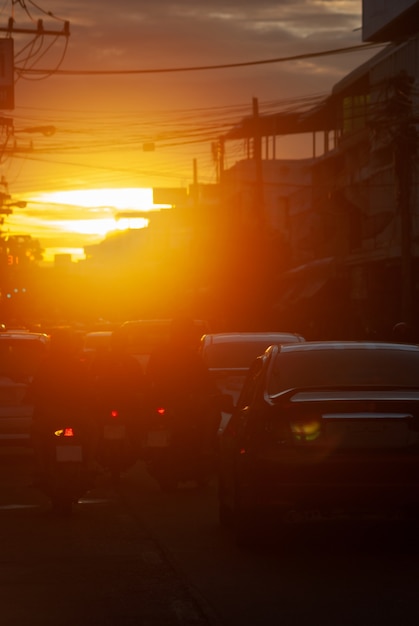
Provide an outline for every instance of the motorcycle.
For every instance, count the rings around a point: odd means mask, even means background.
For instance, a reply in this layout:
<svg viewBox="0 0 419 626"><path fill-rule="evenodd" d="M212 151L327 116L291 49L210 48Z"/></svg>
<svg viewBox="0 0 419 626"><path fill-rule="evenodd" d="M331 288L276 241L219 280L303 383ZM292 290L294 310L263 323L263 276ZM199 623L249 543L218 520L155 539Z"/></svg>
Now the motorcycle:
<svg viewBox="0 0 419 626"><path fill-rule="evenodd" d="M59 428L53 428L44 436L42 470L43 478L39 486L50 499L53 510L57 513L63 515L71 515L73 506L88 489L89 485L87 466L87 453L84 437L78 428L74 428L66 422Z"/></svg>
<svg viewBox="0 0 419 626"><path fill-rule="evenodd" d="M119 484L122 474L128 470L135 464L139 457L139 453L135 431L133 424L135 420L135 416L132 409L123 406L110 404L107 404L99 409L97 416L99 421L98 436L96 443L96 452L95 457L100 466L110 474L112 483L116 486Z"/></svg>
<svg viewBox="0 0 419 626"><path fill-rule="evenodd" d="M191 481L195 482L198 486L205 486L208 480L213 460L213 451L208 429L208 408L202 399L192 396L178 400L167 400L162 403L153 403L149 410L145 426L142 444L142 457L149 475L153 477L164 491L171 491L177 488L179 484Z"/></svg>

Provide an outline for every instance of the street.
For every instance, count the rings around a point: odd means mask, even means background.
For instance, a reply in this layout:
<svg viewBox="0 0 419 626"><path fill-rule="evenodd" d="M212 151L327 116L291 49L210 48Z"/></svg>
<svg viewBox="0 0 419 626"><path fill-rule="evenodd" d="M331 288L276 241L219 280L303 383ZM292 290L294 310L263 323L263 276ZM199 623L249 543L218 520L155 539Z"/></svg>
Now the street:
<svg viewBox="0 0 419 626"><path fill-rule="evenodd" d="M265 545L250 551L238 549L231 535L218 525L215 476L207 489L198 489L187 483L174 493L162 493L139 462L124 478L118 494L110 489L105 477L99 477L97 485L75 508L72 518L62 519L52 516L44 495L29 487L33 462L29 453L1 450L0 455L0 494L1 588L2 624L9 626L66 624L219 626L263 624L345 626L416 624L419 618L418 597L419 578L418 553L407 535L393 535L390 531L362 533L347 528L344 533L332 532L292 533L296 548L285 548L272 537Z"/></svg>
<svg viewBox="0 0 419 626"><path fill-rule="evenodd" d="M32 465L30 456L1 451L0 458L1 477L0 482L0 578L1 622L6 626L92 624L125 626L130 624L202 626L211 623L205 618L202 608L155 541L126 507L123 500L104 484L87 495L76 508L71 518L61 518L51 514L48 501L42 494L27 486L31 482Z"/></svg>

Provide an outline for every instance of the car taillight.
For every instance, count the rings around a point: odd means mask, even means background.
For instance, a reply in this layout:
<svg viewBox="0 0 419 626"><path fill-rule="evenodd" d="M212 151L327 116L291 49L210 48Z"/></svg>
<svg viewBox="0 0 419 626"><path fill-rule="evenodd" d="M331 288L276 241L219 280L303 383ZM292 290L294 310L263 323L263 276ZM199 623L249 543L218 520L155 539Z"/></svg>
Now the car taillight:
<svg viewBox="0 0 419 626"><path fill-rule="evenodd" d="M166 413L166 409L163 407L158 407L156 410L157 414L161 416L165 415Z"/></svg>
<svg viewBox="0 0 419 626"><path fill-rule="evenodd" d="M110 414L111 418L115 418L115 419L119 417L119 412L115 409L113 410L111 410Z"/></svg>
<svg viewBox="0 0 419 626"><path fill-rule="evenodd" d="M74 437L74 432L73 428L69 427L65 427L67 428L57 430L54 432L55 436L60 437Z"/></svg>
<svg viewBox="0 0 419 626"><path fill-rule="evenodd" d="M321 431L321 424L320 420L316 417L310 417L308 416L303 418L294 419L290 421L290 429L292 434L295 441L300 442L311 442L317 440L320 435Z"/></svg>

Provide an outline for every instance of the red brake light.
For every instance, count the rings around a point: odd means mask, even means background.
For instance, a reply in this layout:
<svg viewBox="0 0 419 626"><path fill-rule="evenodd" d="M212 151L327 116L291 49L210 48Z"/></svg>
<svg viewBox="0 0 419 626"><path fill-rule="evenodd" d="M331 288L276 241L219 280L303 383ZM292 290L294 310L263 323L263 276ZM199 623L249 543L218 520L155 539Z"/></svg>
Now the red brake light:
<svg viewBox="0 0 419 626"><path fill-rule="evenodd" d="M119 416L119 414L117 410L112 410L111 413L111 417L114 418L118 418Z"/></svg>
<svg viewBox="0 0 419 626"><path fill-rule="evenodd" d="M164 415L166 413L166 409L163 407L158 407L157 409L157 413L160 415Z"/></svg>
<svg viewBox="0 0 419 626"><path fill-rule="evenodd" d="M69 427L71 428L65 428L64 431L63 436L66 437L73 437L74 435L74 433L73 428Z"/></svg>

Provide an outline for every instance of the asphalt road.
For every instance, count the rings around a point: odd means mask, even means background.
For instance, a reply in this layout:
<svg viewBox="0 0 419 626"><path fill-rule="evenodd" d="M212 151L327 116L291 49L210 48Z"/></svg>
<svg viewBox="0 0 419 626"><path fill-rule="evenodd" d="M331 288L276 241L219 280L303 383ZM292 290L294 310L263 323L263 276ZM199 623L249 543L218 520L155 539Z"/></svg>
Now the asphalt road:
<svg viewBox="0 0 419 626"><path fill-rule="evenodd" d="M97 487L87 494L75 508L72 518L59 518L51 512L48 500L38 491L29 487L32 474L31 456L0 451L0 618L2 626L75 626L117 626L139 625L150 626L207 626L212 623L210 617L206 616L204 603L195 595L137 516L132 515L122 498L109 487L105 478L99 479Z"/></svg>
<svg viewBox="0 0 419 626"><path fill-rule="evenodd" d="M253 551L238 549L231 535L218 525L215 476L207 489L198 489L188 483L173 493L163 493L139 464L124 477L119 494L110 488L105 477L99 478L97 487L78 504L71 519L58 519L51 514L46 497L28 487L31 471L31 457L18 457L0 452L0 579L1 623L7 626L91 625L182 626L314 626L410 626L419 622L419 551L413 537L415 529L388 528L380 531L373 527L363 532L349 527L343 531L333 528L307 532L297 530L292 533L293 542L286 545L275 535L267 535L265 543Z"/></svg>
<svg viewBox="0 0 419 626"><path fill-rule="evenodd" d="M132 502L132 508L168 553L173 564L206 600L221 624L247 626L314 626L386 626L419 624L419 557L418 542L412 534L416 529L406 529L396 524L385 527L368 526L364 528L333 526L308 529L297 528L287 537L276 536L275 531L266 534L258 548L251 551L238 548L231 534L219 527L215 479L206 490L195 489L192 485L185 485L175 493L163 494L138 466L126 479L124 493Z"/></svg>

